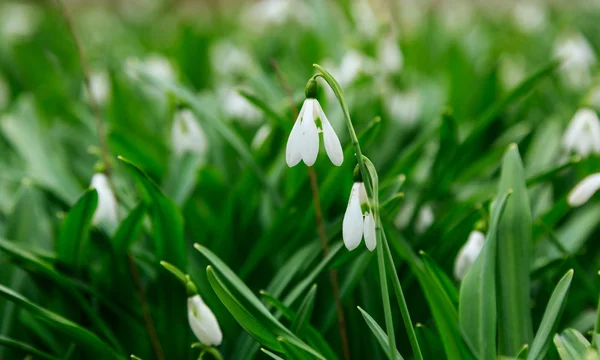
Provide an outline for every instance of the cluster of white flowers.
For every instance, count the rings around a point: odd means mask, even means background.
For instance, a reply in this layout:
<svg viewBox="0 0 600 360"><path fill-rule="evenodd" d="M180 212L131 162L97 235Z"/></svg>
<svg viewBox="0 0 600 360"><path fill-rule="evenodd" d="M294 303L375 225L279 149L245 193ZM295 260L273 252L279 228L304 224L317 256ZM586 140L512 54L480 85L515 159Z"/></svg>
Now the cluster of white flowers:
<svg viewBox="0 0 600 360"><path fill-rule="evenodd" d="M588 86L591 81L591 68L596 62L596 57L591 46L585 37L579 33L562 34L557 40L554 49L554 56L562 61L562 65L560 69L562 78L567 86L574 88L582 88Z"/></svg>

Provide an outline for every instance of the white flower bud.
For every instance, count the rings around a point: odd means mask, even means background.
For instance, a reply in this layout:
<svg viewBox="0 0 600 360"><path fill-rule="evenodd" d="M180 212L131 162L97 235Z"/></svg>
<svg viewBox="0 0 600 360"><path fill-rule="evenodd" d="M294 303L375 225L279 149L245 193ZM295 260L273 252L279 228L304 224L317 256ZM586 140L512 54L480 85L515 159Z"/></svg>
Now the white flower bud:
<svg viewBox="0 0 600 360"><path fill-rule="evenodd" d="M189 324L194 334L201 343L208 346L217 346L221 344L222 340L222 334L216 318L210 308L205 304L200 295L195 295L188 298L188 318Z"/></svg>

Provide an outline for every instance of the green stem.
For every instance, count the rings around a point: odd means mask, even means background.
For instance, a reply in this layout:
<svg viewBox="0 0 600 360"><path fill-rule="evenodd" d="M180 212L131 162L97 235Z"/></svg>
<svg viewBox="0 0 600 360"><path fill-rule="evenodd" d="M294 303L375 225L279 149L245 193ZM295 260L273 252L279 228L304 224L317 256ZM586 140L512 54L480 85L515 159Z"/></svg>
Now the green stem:
<svg viewBox="0 0 600 360"><path fill-rule="evenodd" d="M423 358L410 317L399 279L398 279L391 254L380 219L379 212L378 189L378 180L377 173L374 166L369 159L363 156L358 139L351 120L347 105L343 96L341 88L333 76L318 64L312 65L320 72L313 77L321 76L333 90L341 106L352 144L355 150L355 154L357 161L365 186L368 197L372 200L374 211L374 219L376 223L377 252L380 278L386 324L388 334L390 349L390 356L396 355L395 338L393 328L393 323L385 270L388 270L399 304L400 309L413 351L416 360L423 360Z"/></svg>

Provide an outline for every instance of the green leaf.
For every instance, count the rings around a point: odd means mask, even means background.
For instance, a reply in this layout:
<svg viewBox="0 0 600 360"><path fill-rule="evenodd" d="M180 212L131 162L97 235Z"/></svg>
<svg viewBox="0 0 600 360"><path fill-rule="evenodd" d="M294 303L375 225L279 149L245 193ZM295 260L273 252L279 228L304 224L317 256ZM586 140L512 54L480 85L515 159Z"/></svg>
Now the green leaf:
<svg viewBox="0 0 600 360"><path fill-rule="evenodd" d="M264 101L257 96L244 89L238 89L239 94L245 98L249 102L259 109L262 110L270 124L273 129L280 127L287 131L291 130L291 122L286 120L281 116L271 107Z"/></svg>
<svg viewBox="0 0 600 360"><path fill-rule="evenodd" d="M65 318L33 303L23 296L0 284L0 296L1 296L21 307L34 315L43 322L57 331L62 333L70 338L76 343L89 348L97 353L112 359L117 359L122 358L104 342L97 336L88 330Z"/></svg>
<svg viewBox="0 0 600 360"><path fill-rule="evenodd" d="M561 334L555 334L554 339L554 343L561 359L564 360L580 360L586 358L586 354L591 347L591 345L585 337L580 333L573 329L567 329Z"/></svg>
<svg viewBox="0 0 600 360"><path fill-rule="evenodd" d="M309 291L301 303L296 316L291 325L291 331L297 334L301 333L305 325L309 324L315 302L317 286L318 285L314 284Z"/></svg>
<svg viewBox="0 0 600 360"><path fill-rule="evenodd" d="M147 209L145 203L141 203L134 208L120 224L111 240L114 248L118 254L126 254L131 246L138 236L145 217Z"/></svg>
<svg viewBox="0 0 600 360"><path fill-rule="evenodd" d="M51 360L59 360L60 358L39 350L28 344L0 335L0 346L4 346L9 347L20 350L29 355L34 355L42 359Z"/></svg>
<svg viewBox="0 0 600 360"><path fill-rule="evenodd" d="M388 341L388 336L372 317L365 311L362 308L358 307L358 309L361 313L371 332L375 337L378 342L382 348L388 359L392 358L390 355ZM396 349L396 359L404 359Z"/></svg>
<svg viewBox="0 0 600 360"><path fill-rule="evenodd" d="M439 336L436 332L419 323L417 323L415 327L418 339L423 351L423 356L425 360L434 360L439 358L439 354L443 354L444 349Z"/></svg>
<svg viewBox="0 0 600 360"><path fill-rule="evenodd" d="M271 358L277 360L284 360L284 359L275 354L264 348L260 348L261 352L262 352Z"/></svg>
<svg viewBox="0 0 600 360"><path fill-rule="evenodd" d="M516 145L512 144L504 156L498 193L505 193L512 189L513 193L508 201L498 229L498 300L498 341L499 353L508 356L515 356L521 349L524 344L531 344L533 337L530 297L530 270L532 266L532 224L530 206L525 181L523 165Z"/></svg>
<svg viewBox="0 0 600 360"><path fill-rule="evenodd" d="M459 315L460 327L478 354L480 359L496 360L496 258L498 226L504 210L509 193L503 193L493 208L491 224L486 237L485 243L480 255L464 277L460 290Z"/></svg>
<svg viewBox="0 0 600 360"><path fill-rule="evenodd" d="M91 223L98 201L98 195L96 189L88 189L79 199L75 204L66 217L61 228L57 243L57 254L59 259L65 264L77 268L86 263L88 254L87 242Z"/></svg>
<svg viewBox="0 0 600 360"><path fill-rule="evenodd" d="M431 256L421 250L420 254L422 258L424 264L427 270L431 277L444 291L447 296L454 305L458 304L458 291L454 283L435 261Z"/></svg>
<svg viewBox="0 0 600 360"><path fill-rule="evenodd" d="M541 360L546 357L546 353L550 344L550 337L555 330L558 324L558 320L563 309L573 276L573 270L569 270L560 281L556 287L549 301L543 317L530 349L529 354L527 357L528 360Z"/></svg>

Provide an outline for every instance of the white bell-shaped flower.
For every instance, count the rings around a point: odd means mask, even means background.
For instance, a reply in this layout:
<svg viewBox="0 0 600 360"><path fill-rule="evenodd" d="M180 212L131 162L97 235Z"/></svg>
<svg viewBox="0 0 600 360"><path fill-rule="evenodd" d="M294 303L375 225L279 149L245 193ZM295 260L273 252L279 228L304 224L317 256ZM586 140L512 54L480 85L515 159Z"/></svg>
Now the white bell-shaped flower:
<svg viewBox="0 0 600 360"><path fill-rule="evenodd" d="M568 150L573 151L582 156L587 156L591 153L600 154L600 120L594 110L587 108L582 108L577 111L570 123L563 137L563 145Z"/></svg>
<svg viewBox="0 0 600 360"><path fill-rule="evenodd" d="M485 235L481 231L473 230L470 234L466 243L460 249L456 258L454 266L454 274L457 280L462 280L479 255L485 243Z"/></svg>
<svg viewBox="0 0 600 360"><path fill-rule="evenodd" d="M336 166L340 166L343 161L343 151L339 139L316 98L316 81L312 78L307 86L306 97L297 119L291 131L286 147L286 161L289 167L295 166L302 160L307 166L311 166L315 163L319 150L319 133L323 134L324 145L327 154L332 163Z"/></svg>
<svg viewBox="0 0 600 360"><path fill-rule="evenodd" d="M368 201L366 193L364 182L355 182L352 188L347 209L344 216L342 232L344 244L348 250L352 250L359 246L364 234L365 244L369 251L373 251L376 246L376 229L375 220Z"/></svg>
<svg viewBox="0 0 600 360"><path fill-rule="evenodd" d="M98 196L98 203L92 219L92 223L106 228L111 233L116 227L118 223L118 206L117 201L111 188L108 179L106 175L102 173L95 173L91 180L91 187L96 189Z"/></svg>
<svg viewBox="0 0 600 360"><path fill-rule="evenodd" d="M377 57L379 61L381 71L385 74L393 74L398 72L402 69L404 62L403 54L399 46L398 41L396 37L392 35L389 35L382 38L382 40L378 43L377 48Z"/></svg>
<svg viewBox="0 0 600 360"><path fill-rule="evenodd" d="M581 88L589 85L592 78L591 68L596 62L596 57L593 49L586 38L581 33L574 33L570 34L564 34L559 37L554 47L554 56L562 61L560 72L565 83L572 88Z"/></svg>
<svg viewBox="0 0 600 360"><path fill-rule="evenodd" d="M190 152L201 156L205 155L208 147L207 137L194 114L189 109L179 110L176 114L175 113L171 135L173 148L176 154L181 155L186 152Z"/></svg>
<svg viewBox="0 0 600 360"><path fill-rule="evenodd" d="M200 295L197 294L188 298L188 321L193 333L202 344L209 346L217 346L221 344L222 340L222 333L217 320L210 308L205 304Z"/></svg>
<svg viewBox="0 0 600 360"><path fill-rule="evenodd" d="M424 205L420 210L417 216L415 226L415 232L418 234L422 234L429 229L430 226L434 223L435 219L435 215L431 206L429 205Z"/></svg>
<svg viewBox="0 0 600 360"><path fill-rule="evenodd" d="M568 204L573 207L577 207L582 205L586 203L600 188L600 173L596 173L586 177L575 186L568 195L567 200Z"/></svg>

